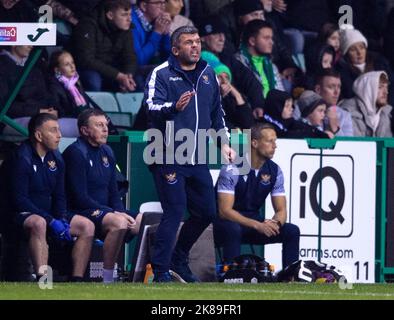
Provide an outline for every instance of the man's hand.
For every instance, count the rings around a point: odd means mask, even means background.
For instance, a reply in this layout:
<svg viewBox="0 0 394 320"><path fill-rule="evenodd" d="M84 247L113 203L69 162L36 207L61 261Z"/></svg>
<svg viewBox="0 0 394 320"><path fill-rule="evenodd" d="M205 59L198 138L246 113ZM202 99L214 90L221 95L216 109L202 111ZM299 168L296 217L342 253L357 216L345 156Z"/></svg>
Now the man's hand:
<svg viewBox="0 0 394 320"><path fill-rule="evenodd" d="M259 233L263 234L268 237L272 237L278 235L279 233L279 228L278 224L274 221L270 220L265 220L264 222L260 222L256 224L256 229Z"/></svg>
<svg viewBox="0 0 394 320"><path fill-rule="evenodd" d="M232 163L234 160L236 156L236 152L227 144L223 144L221 150L223 156L226 162Z"/></svg>
<svg viewBox="0 0 394 320"><path fill-rule="evenodd" d="M133 218L129 215L128 214L123 212L115 211L114 213L122 216L126 219L128 223L127 222L127 227L128 229L132 229L136 226L136 222L134 218Z"/></svg>
<svg viewBox="0 0 394 320"><path fill-rule="evenodd" d="M263 118L264 114L264 110L261 108L256 108L254 109L253 110L253 115L256 120L261 120Z"/></svg>
<svg viewBox="0 0 394 320"><path fill-rule="evenodd" d="M293 84L296 75L297 69L292 67L291 67L284 69L281 73L282 78L287 80L288 81Z"/></svg>
<svg viewBox="0 0 394 320"><path fill-rule="evenodd" d="M155 31L160 34L169 34L170 28L170 26L172 22L170 14L166 12L162 12L156 19L154 25L154 31Z"/></svg>
<svg viewBox="0 0 394 320"><path fill-rule="evenodd" d="M133 75L131 74L127 74L127 75L129 82L134 88L133 90L135 90L137 85L134 79L133 80Z"/></svg>
<svg viewBox="0 0 394 320"><path fill-rule="evenodd" d="M183 111L189 103L191 99L195 94L195 91L187 91L182 94L176 104L176 110L179 112Z"/></svg>
<svg viewBox="0 0 394 320"><path fill-rule="evenodd" d="M339 124L339 120L337 112L336 106L331 106L327 108L326 112L326 116L328 120L328 124L330 129L332 133L335 133L340 129Z"/></svg>
<svg viewBox="0 0 394 320"><path fill-rule="evenodd" d="M334 139L335 138L335 134L332 132L328 130L327 130L325 131L324 131L328 136L329 139Z"/></svg>
<svg viewBox="0 0 394 320"><path fill-rule="evenodd" d="M232 88L231 84L228 82L224 82L226 83L221 83L220 86L221 96L224 97L226 96L231 92Z"/></svg>
<svg viewBox="0 0 394 320"><path fill-rule="evenodd" d="M287 5L284 0L273 0L273 9L281 13L285 12L287 9Z"/></svg>
<svg viewBox="0 0 394 320"><path fill-rule="evenodd" d="M58 241L64 241L71 242L74 240L73 239L70 233L70 225L66 222L62 220L54 219L53 219L49 225L53 237Z"/></svg>
<svg viewBox="0 0 394 320"><path fill-rule="evenodd" d="M123 92L124 91L135 91L136 89L136 84L131 74L126 74L119 72L116 78L116 80L119 84L119 85Z"/></svg>
<svg viewBox="0 0 394 320"><path fill-rule="evenodd" d="M234 98L235 98L237 106L240 106L245 104L246 103L241 93L232 85L231 86L231 93Z"/></svg>

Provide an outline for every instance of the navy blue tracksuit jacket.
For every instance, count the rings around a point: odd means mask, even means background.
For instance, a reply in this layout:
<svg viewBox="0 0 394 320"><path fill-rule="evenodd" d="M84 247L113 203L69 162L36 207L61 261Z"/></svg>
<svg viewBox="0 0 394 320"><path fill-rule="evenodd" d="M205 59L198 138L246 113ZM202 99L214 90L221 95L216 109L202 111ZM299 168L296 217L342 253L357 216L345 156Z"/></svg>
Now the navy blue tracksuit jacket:
<svg viewBox="0 0 394 320"><path fill-rule="evenodd" d="M67 147L63 154L66 165L66 170L67 195L69 202L70 210L75 213L90 216L94 211L98 210L105 214L109 212L118 211L124 212L125 210L118 191L116 181L116 163L112 153L108 151L109 146L92 147L87 141L82 138L78 138L74 143Z"/></svg>
<svg viewBox="0 0 394 320"><path fill-rule="evenodd" d="M175 57L172 54L167 61L154 69L149 78L146 86L144 100L146 103L149 111L148 116L150 128L159 129L165 138L163 149L172 143L174 143L175 150L182 142L175 142L172 140L179 129L190 129L194 134L194 150L189 156L188 163L193 165L198 163L198 152L197 145L198 141L197 132L198 129L213 129L217 131L224 128L227 133L223 117L224 115L221 103L220 91L214 71L205 61L200 59L196 67L196 71L199 75L196 85L192 82L181 68ZM182 112L178 112L175 106L181 95L187 91L195 91L196 95L191 100L187 106ZM226 136L223 143L228 143ZM201 163L205 165L205 161Z"/></svg>
<svg viewBox="0 0 394 320"><path fill-rule="evenodd" d="M37 153L29 140L20 145L16 151L16 156L12 165L11 184L12 203L14 211L18 213L25 212L33 213L42 216L49 224L53 217L58 218L65 218L66 214L66 203L64 185L64 163L58 151L49 151L42 160Z"/></svg>

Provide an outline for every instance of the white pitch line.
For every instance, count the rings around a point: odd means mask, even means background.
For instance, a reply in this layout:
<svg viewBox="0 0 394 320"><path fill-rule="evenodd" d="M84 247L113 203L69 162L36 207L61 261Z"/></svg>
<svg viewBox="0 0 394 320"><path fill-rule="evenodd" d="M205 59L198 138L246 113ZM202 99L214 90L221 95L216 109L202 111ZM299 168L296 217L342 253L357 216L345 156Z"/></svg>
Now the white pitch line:
<svg viewBox="0 0 394 320"><path fill-rule="evenodd" d="M362 296L385 297L394 297L394 293L392 294L388 293L358 292L352 292L353 289L347 290L343 290L343 292L319 292L297 291L275 290L270 290L262 289L264 290L250 289L219 289L205 288L201 288L201 291L220 292L235 292L258 293L266 293L273 294L271 293L284 294L295 294L300 295L298 294L311 295L327 295L327 296L331 295L354 296ZM183 288L166 286L166 287L161 286L154 287L156 286L148 286L144 287L136 287L132 289L140 289L147 290L145 289L161 290L166 289L164 290L181 291L187 291L196 290L196 288Z"/></svg>

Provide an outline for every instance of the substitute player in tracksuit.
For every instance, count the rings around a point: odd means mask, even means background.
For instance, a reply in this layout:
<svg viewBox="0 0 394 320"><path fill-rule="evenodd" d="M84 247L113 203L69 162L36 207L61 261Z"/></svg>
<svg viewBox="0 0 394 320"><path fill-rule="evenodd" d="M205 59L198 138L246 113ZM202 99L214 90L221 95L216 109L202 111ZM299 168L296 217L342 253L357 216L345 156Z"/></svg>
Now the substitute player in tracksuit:
<svg viewBox="0 0 394 320"><path fill-rule="evenodd" d="M251 129L251 153L247 157L250 164L249 173L241 175L238 166L230 165L224 166L220 173L217 184L218 206L220 217L214 221L214 236L216 245L223 248L223 258L225 262L230 262L236 257L240 255L241 245L245 243L258 244L283 243L282 258L282 264L283 268L298 260L300 231L296 224L286 223L287 215L283 173L279 166L271 160L276 148L276 133L274 127L267 123L257 123ZM260 210L269 194L271 194L271 199L275 213L272 219L264 219L260 214Z"/></svg>
<svg viewBox="0 0 394 320"><path fill-rule="evenodd" d="M201 43L197 28L192 27L179 27L173 34L171 39L172 53L167 61L154 69L148 79L145 90L145 100L149 110L150 134L160 130L164 142L159 145L155 139L145 150L145 160L150 166L164 213L156 234L152 263L155 282L171 282L172 278L169 269L173 270L186 282L198 282L197 276L193 275L188 265L189 250L216 215L215 197L212 179L205 159L199 159L199 155L206 146L206 138L199 139L197 130L213 129L217 132L221 130L221 149L225 158L230 160L236 155L228 144L228 137L223 118L223 112L221 107L219 86L213 70L205 61L200 60ZM176 233L187 208L191 217L184 223L175 247Z"/></svg>
<svg viewBox="0 0 394 320"><path fill-rule="evenodd" d="M67 220L66 201L64 186L65 165L61 156L57 150L61 135L58 122L56 117L47 113L40 113L31 118L29 125L29 139L20 145L13 156L4 164L9 172L11 206L10 210L16 214L14 221L27 237L29 242L29 249L36 275L38 280L47 272L48 258L48 245L46 239L47 229L54 240L73 242L73 237L77 238L73 245L72 258L73 262L72 281L81 281L83 277L89 258L94 231L94 225L87 219L80 216Z"/></svg>

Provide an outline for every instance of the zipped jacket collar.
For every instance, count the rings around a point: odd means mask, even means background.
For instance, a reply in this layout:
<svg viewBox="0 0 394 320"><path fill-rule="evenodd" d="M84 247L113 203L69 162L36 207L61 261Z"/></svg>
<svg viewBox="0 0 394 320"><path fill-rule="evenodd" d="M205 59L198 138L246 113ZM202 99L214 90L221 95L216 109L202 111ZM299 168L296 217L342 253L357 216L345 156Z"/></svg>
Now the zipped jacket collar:
<svg viewBox="0 0 394 320"><path fill-rule="evenodd" d="M185 72L181 67L178 60L176 58L173 54L171 54L168 60L169 62L169 67L182 74L188 79L188 78ZM198 70L199 77L201 74L205 69L207 65L207 63L205 60L201 59L197 62L196 67L197 72Z"/></svg>

